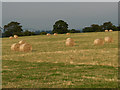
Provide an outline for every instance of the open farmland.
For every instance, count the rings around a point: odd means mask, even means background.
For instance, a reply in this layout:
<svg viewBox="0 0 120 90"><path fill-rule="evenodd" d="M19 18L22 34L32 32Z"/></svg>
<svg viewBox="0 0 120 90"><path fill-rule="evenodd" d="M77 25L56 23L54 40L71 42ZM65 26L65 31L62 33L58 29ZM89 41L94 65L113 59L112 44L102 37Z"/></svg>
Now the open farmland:
<svg viewBox="0 0 120 90"><path fill-rule="evenodd" d="M16 39L3 38L2 41L2 76L2 82L3 88L117 88L118 86L117 80L118 70L118 33L119 32L116 31L112 32L105 32L83 33L78 33L67 35L63 34L59 34L55 36L53 35L48 36L44 35L34 36L19 37ZM20 41L20 40L24 40L32 45L33 48L32 52L19 52L11 51L10 49L11 45ZM112 43L106 43L102 46L94 46L93 43L96 38L103 38L107 36L109 36L113 37L114 42ZM67 38L71 38L75 40L76 45L72 47L67 46L66 47L65 42Z"/></svg>

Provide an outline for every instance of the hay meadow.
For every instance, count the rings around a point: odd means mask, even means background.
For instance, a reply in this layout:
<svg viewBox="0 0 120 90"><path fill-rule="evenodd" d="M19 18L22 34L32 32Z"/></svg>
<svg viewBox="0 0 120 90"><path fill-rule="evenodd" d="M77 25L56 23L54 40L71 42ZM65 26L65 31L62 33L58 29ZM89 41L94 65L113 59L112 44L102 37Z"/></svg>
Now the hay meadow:
<svg viewBox="0 0 120 90"><path fill-rule="evenodd" d="M3 38L2 41L2 87L5 88L117 88L118 86L118 35L118 31L115 31L111 32L103 32L81 33L76 33L68 35L64 34L51 35L49 36L43 35L29 36L19 37L16 39ZM32 45L33 50L31 51L33 52L23 52L11 51L10 47L13 43L17 43L21 40L24 40ZM112 43L106 43L102 46L94 46L93 43L96 38L100 38L105 39L103 38L107 36L109 36L113 38L114 42ZM71 47L65 45L65 42L67 38L72 38L76 42L75 46Z"/></svg>

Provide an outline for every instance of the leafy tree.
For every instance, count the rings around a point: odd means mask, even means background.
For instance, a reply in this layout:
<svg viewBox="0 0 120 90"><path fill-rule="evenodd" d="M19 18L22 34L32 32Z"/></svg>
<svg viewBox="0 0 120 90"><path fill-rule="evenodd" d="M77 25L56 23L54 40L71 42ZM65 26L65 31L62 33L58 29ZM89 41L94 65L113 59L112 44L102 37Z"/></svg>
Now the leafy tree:
<svg viewBox="0 0 120 90"><path fill-rule="evenodd" d="M23 33L24 36L28 36L35 35L35 33L28 30L27 30L24 32Z"/></svg>
<svg viewBox="0 0 120 90"><path fill-rule="evenodd" d="M90 27L85 27L85 29L84 27L82 31L85 32L94 32L92 28Z"/></svg>
<svg viewBox="0 0 120 90"><path fill-rule="evenodd" d="M101 26L100 26L96 24L92 24L91 27L92 31L96 32L100 32L102 30Z"/></svg>
<svg viewBox="0 0 120 90"><path fill-rule="evenodd" d="M73 30L69 30L69 33L80 33L80 31L79 30L71 29Z"/></svg>
<svg viewBox="0 0 120 90"><path fill-rule="evenodd" d="M103 30L107 30L111 29L113 24L110 22L105 22L104 24L103 22L102 28Z"/></svg>
<svg viewBox="0 0 120 90"><path fill-rule="evenodd" d="M0 27L0 39L2 36L2 27Z"/></svg>
<svg viewBox="0 0 120 90"><path fill-rule="evenodd" d="M114 24L111 29L114 31L118 31L119 30Z"/></svg>
<svg viewBox="0 0 120 90"><path fill-rule="evenodd" d="M61 34L69 32L68 31L68 24L62 20L60 20L54 23L56 24L53 25L53 29L52 33L56 33Z"/></svg>
<svg viewBox="0 0 120 90"><path fill-rule="evenodd" d="M104 22L106 23L102 23L104 24L100 26L96 24L92 24L91 27L87 27L83 28L83 32L100 32L105 30L109 30L112 29L114 31L118 31L119 29L119 27L117 27L110 22Z"/></svg>
<svg viewBox="0 0 120 90"><path fill-rule="evenodd" d="M117 27L110 22L105 22L105 24L104 22L102 26L101 24L103 30L108 30L112 29L113 31L117 31L119 29Z"/></svg>
<svg viewBox="0 0 120 90"><path fill-rule="evenodd" d="M17 35L22 35L22 30L23 32L22 27L20 24L21 23L15 22L11 22L6 25L4 25L4 32L5 36L11 36L16 34Z"/></svg>
<svg viewBox="0 0 120 90"><path fill-rule="evenodd" d="M118 27L117 26L119 32L120 30L120 23Z"/></svg>
<svg viewBox="0 0 120 90"><path fill-rule="evenodd" d="M112 29L114 31L118 31L118 28L110 22L106 22L102 25L101 26L103 31L107 29L108 30Z"/></svg>
<svg viewBox="0 0 120 90"><path fill-rule="evenodd" d="M39 35L46 35L48 33L43 31L39 33L41 34Z"/></svg>
<svg viewBox="0 0 120 90"><path fill-rule="evenodd" d="M100 27L98 24L93 24L89 27L87 27L83 28L83 32L98 32L102 31L101 25Z"/></svg>

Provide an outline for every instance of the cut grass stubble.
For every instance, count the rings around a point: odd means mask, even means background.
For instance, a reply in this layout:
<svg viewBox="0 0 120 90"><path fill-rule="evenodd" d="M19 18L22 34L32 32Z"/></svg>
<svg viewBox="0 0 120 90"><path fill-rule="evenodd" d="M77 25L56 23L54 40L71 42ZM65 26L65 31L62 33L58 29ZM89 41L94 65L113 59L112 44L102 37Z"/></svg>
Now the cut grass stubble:
<svg viewBox="0 0 120 90"><path fill-rule="evenodd" d="M16 88L14 87L23 88L75 88L116 88L117 86L117 79L118 53L118 32L103 32L99 33L82 33L78 34L78 33L67 35L63 34L59 34L56 36L52 35L48 36L44 35L36 36L20 37L16 39L9 39L3 38L2 48L3 52L2 51L3 66L2 64L3 70L3 88ZM28 42L32 45L34 51L25 53L26 52L11 52L10 47L13 43L20 41L20 40L24 40ZM107 36L113 37L114 42L112 43L106 43L102 46L95 46L93 45L93 41L97 38L102 38L106 37ZM76 45L72 47L68 47L65 45L65 41L67 38L71 38L75 40Z"/></svg>

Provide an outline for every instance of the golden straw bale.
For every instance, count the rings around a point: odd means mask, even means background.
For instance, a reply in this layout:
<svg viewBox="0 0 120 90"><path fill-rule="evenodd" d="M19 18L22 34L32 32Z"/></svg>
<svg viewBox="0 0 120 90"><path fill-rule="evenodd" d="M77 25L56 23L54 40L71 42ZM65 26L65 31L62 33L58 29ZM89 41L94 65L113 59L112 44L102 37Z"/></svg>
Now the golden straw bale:
<svg viewBox="0 0 120 90"><path fill-rule="evenodd" d="M52 34L47 33L47 36L50 36Z"/></svg>
<svg viewBox="0 0 120 90"><path fill-rule="evenodd" d="M19 51L20 44L16 43L12 44L14 45L11 45L11 50L15 51Z"/></svg>
<svg viewBox="0 0 120 90"><path fill-rule="evenodd" d="M66 41L66 46L74 46L75 44L74 40L70 38L67 38Z"/></svg>
<svg viewBox="0 0 120 90"><path fill-rule="evenodd" d="M29 44L25 43L25 44L20 45L20 51L27 52L32 51L32 46Z"/></svg>
<svg viewBox="0 0 120 90"><path fill-rule="evenodd" d="M108 30L105 30L105 32L108 32Z"/></svg>
<svg viewBox="0 0 120 90"><path fill-rule="evenodd" d="M112 32L114 30L109 30L109 32Z"/></svg>
<svg viewBox="0 0 120 90"><path fill-rule="evenodd" d="M20 45L26 43L24 40L22 40L20 41L19 42Z"/></svg>
<svg viewBox="0 0 120 90"><path fill-rule="evenodd" d="M111 37L106 37L104 38L105 42L109 43L113 42L113 38Z"/></svg>
<svg viewBox="0 0 120 90"><path fill-rule="evenodd" d="M66 35L70 35L70 33L66 33Z"/></svg>
<svg viewBox="0 0 120 90"><path fill-rule="evenodd" d="M54 35L57 35L57 33L54 33Z"/></svg>
<svg viewBox="0 0 120 90"><path fill-rule="evenodd" d="M104 40L102 39L95 39L94 41L94 45L104 45Z"/></svg>
<svg viewBox="0 0 120 90"><path fill-rule="evenodd" d="M14 35L14 38L18 38L18 36L16 35Z"/></svg>
<svg viewBox="0 0 120 90"><path fill-rule="evenodd" d="M8 38L13 39L13 37L11 36Z"/></svg>

